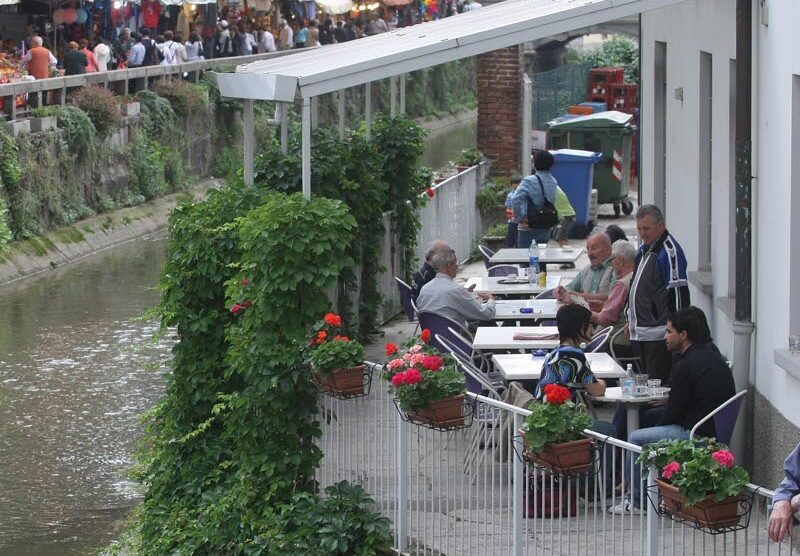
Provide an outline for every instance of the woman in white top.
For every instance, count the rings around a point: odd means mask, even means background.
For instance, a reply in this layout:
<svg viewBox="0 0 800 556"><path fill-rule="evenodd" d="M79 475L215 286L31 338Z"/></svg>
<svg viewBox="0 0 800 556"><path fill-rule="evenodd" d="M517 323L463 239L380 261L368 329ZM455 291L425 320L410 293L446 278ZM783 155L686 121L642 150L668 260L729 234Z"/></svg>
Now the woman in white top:
<svg viewBox="0 0 800 556"><path fill-rule="evenodd" d="M96 35L94 38L94 44L93 53L96 60L98 71L108 71L108 64L111 59L111 51L108 45L104 43L101 37Z"/></svg>
<svg viewBox="0 0 800 556"><path fill-rule="evenodd" d="M198 33L191 33L188 40L184 46L186 54L186 61L189 62L204 60L204 55L202 42L197 34Z"/></svg>

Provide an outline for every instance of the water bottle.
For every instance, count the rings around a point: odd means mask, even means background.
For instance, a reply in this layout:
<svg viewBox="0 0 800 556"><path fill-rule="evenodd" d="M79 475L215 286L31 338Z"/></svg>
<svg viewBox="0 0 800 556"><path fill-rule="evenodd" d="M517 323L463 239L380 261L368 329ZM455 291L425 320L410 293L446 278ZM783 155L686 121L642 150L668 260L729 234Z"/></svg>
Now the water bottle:
<svg viewBox="0 0 800 556"><path fill-rule="evenodd" d="M634 395L635 383L636 385L632 364L628 363L626 370L626 376L622 380L622 395L626 397L631 397Z"/></svg>
<svg viewBox="0 0 800 556"><path fill-rule="evenodd" d="M534 239L531 243L529 250L529 280L532 285L537 285L539 278L539 252L537 244Z"/></svg>

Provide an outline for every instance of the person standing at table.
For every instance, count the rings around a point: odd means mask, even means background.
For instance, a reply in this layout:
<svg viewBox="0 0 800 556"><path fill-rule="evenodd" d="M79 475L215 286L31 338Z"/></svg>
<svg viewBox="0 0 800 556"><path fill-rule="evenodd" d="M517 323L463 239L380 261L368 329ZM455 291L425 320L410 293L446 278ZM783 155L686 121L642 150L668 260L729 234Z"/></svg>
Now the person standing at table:
<svg viewBox="0 0 800 556"><path fill-rule="evenodd" d="M56 69L57 61L51 51L43 46L43 39L39 36L33 36L30 41L31 47L21 61L26 65L28 73L36 79L44 79L50 77L51 71Z"/></svg>
<svg viewBox="0 0 800 556"><path fill-rule="evenodd" d="M78 43L72 41L67 44L67 50L64 56L64 74L68 76L71 75L77 75L86 73L86 68L88 61L84 53L80 51Z"/></svg>
<svg viewBox="0 0 800 556"><path fill-rule="evenodd" d="M666 439L688 439L692 428L707 415L735 394L735 384L730 367L713 342L705 314L698 307L690 306L673 313L668 319L664 339L665 348L675 354L669 397L663 407L650 407L640 411L640 421L643 425L652 424L628 433L628 443L643 446ZM622 514L639 511L641 495L640 465L634 467L632 497L609 509L611 513ZM624 438L626 429L625 411L620 405L614 417L614 427L620 438ZM710 419L698 427L696 435L712 438L716 436L714 421ZM625 477L631 477L632 458L625 458Z"/></svg>
<svg viewBox="0 0 800 556"><path fill-rule="evenodd" d="M787 534L792 535L793 526L800 522L800 444L798 444L784 462L784 478L775 490L773 498L773 509L768 522L768 535L775 542L782 542Z"/></svg>
<svg viewBox="0 0 800 556"><path fill-rule="evenodd" d="M561 306L556 316L560 345L548 354L543 364L541 374L535 392L535 398L540 400L544 398L544 387L550 384L557 384L569 388L574 393L569 385L577 383L584 385L587 393L592 396L602 396L606 390L606 385L605 381L594 376L580 344L589 340L592 334L591 313L585 307L574 304Z"/></svg>
<svg viewBox="0 0 800 556"><path fill-rule="evenodd" d="M554 163L554 156L547 150L535 150L533 157L533 162L535 169L535 173L524 178L512 196L511 202L514 218L518 223L518 229L517 248L529 248L532 243L548 243L552 227L558 223L558 216L555 208L557 183L550 170ZM544 211L541 218L534 220L535 215L528 213L534 208L539 211Z"/></svg>
<svg viewBox="0 0 800 556"><path fill-rule="evenodd" d="M654 379L661 379L665 385L669 382L672 359L663 340L665 335L668 315L690 305L687 275L687 262L681 247L666 229L663 213L655 205L643 205L638 210L636 216L637 227L642 243L637 253L636 266L631 283L628 304L628 332L634 354L641 359L642 371Z"/></svg>

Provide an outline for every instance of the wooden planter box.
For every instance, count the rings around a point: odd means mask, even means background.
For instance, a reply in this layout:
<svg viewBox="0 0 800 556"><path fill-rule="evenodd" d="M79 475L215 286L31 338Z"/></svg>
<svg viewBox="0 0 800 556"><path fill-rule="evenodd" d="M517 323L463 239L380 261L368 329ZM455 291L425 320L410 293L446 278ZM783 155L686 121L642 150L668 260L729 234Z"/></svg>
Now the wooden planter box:
<svg viewBox="0 0 800 556"><path fill-rule="evenodd" d="M406 414L411 421L419 422L423 424L446 428L453 427L453 428L465 425L465 417L463 409L465 396L462 394L431 403L427 406Z"/></svg>
<svg viewBox="0 0 800 556"><path fill-rule="evenodd" d="M588 471L592 464L592 439L586 438L570 442L546 444L540 453L536 453L526 446L525 455L531 461L541 466L563 474L578 474Z"/></svg>
<svg viewBox="0 0 800 556"><path fill-rule="evenodd" d="M140 102L130 102L128 103L121 103L120 107L122 115L127 117L140 115Z"/></svg>
<svg viewBox="0 0 800 556"><path fill-rule="evenodd" d="M57 118L54 116L47 116L43 117L34 117L30 118L30 128L31 132L41 132L53 130L57 128Z"/></svg>
<svg viewBox="0 0 800 556"><path fill-rule="evenodd" d="M338 397L352 397L364 395L364 375L365 365L361 365L356 367L345 369L338 369L323 377L315 371L312 371L312 377L315 384L321 389Z"/></svg>
<svg viewBox="0 0 800 556"><path fill-rule="evenodd" d="M741 496L734 496L728 497L721 501L714 501L710 495L695 505L688 505L684 496L680 493L678 488L662 479L656 480L660 492L664 511L676 517L687 521L694 522L703 527L707 527L711 529L721 529L738 525L740 518L739 504L742 498Z"/></svg>

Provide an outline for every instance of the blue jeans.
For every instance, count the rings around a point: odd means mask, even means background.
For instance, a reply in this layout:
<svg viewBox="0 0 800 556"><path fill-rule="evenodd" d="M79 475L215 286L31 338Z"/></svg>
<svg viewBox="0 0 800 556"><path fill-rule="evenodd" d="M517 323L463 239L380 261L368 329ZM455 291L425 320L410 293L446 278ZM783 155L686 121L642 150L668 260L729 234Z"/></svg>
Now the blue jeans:
<svg viewBox="0 0 800 556"><path fill-rule="evenodd" d="M640 428L648 428L657 426L666 406L660 406L652 407L645 404L640 404L639 417ZM616 437L622 440L627 440L628 433L627 428L627 405L621 403L617 405L612 421L612 423L617 434Z"/></svg>
<svg viewBox="0 0 800 556"><path fill-rule="evenodd" d="M548 243L550 235L550 228L546 229L518 229L517 248L529 248L534 239L537 244L542 243Z"/></svg>
<svg viewBox="0 0 800 556"><path fill-rule="evenodd" d="M630 433L628 441L633 444L640 446L657 442L666 439L671 439L688 440L690 431L679 425L673 425L675 424L638 429ZM641 476L641 465L634 465L633 453L629 455L632 456L625 459L625 480L631 478L631 466L633 466L632 502L635 507L640 507L642 477Z"/></svg>

